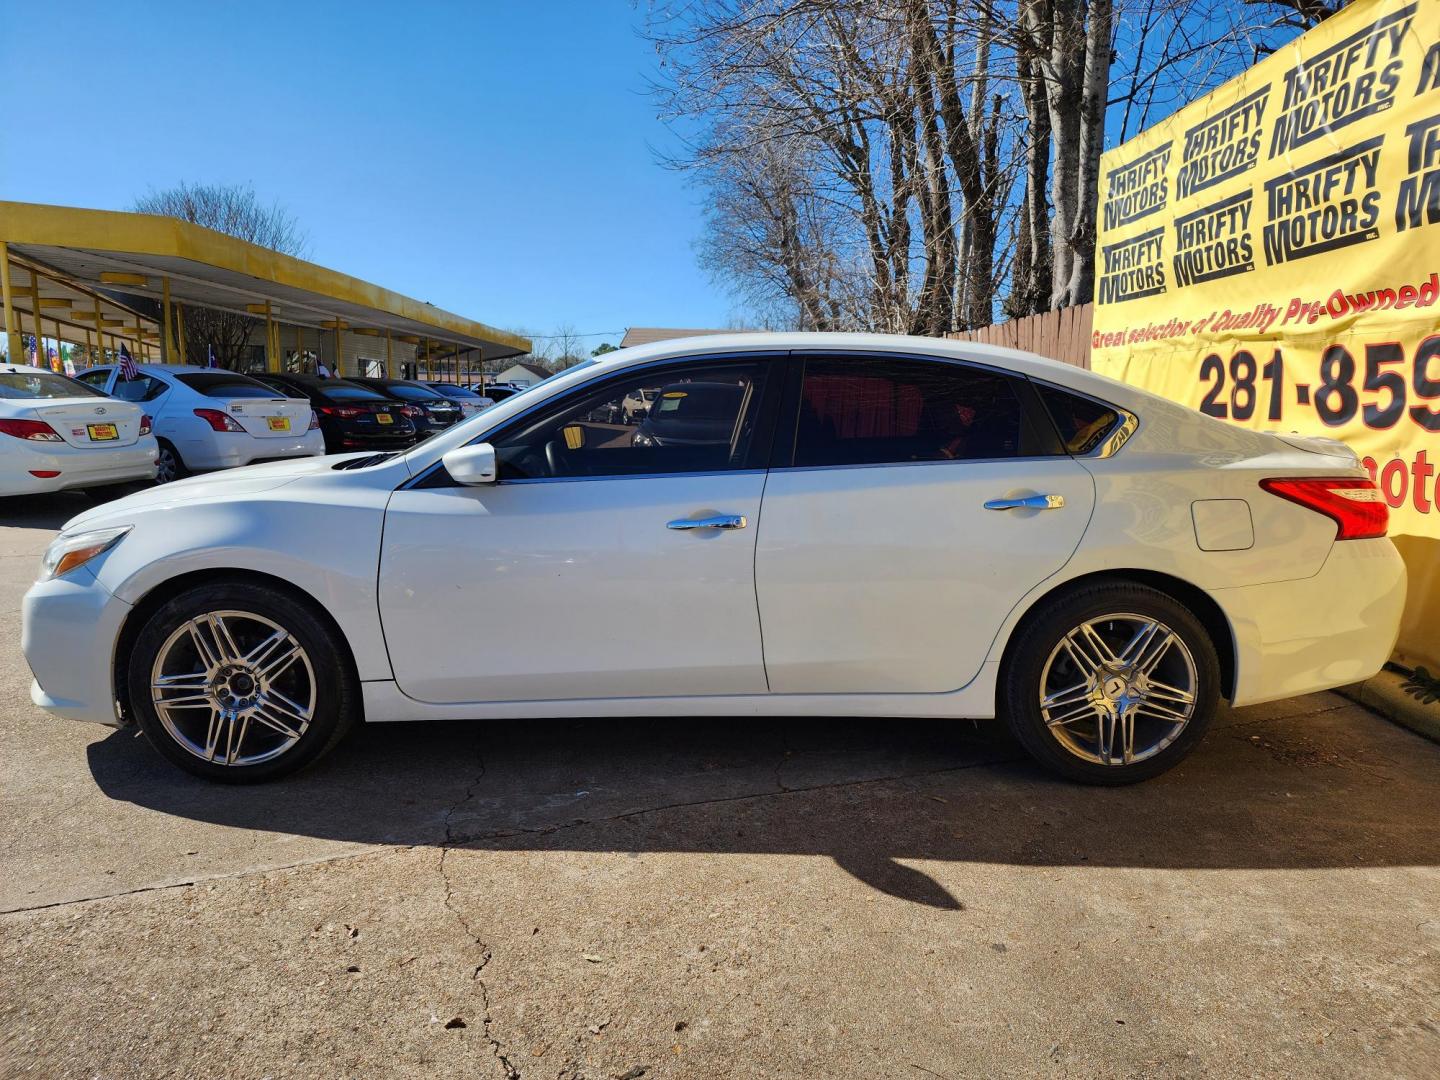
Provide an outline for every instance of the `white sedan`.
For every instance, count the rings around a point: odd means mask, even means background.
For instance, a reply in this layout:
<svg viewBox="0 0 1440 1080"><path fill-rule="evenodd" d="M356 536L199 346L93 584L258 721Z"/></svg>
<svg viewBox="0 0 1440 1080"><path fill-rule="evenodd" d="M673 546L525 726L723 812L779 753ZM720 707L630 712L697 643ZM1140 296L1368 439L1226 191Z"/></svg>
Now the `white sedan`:
<svg viewBox="0 0 1440 1080"><path fill-rule="evenodd" d="M150 481L156 477L157 442L151 433L151 419L140 406L117 401L76 381L35 366L0 363L0 496L37 493Z"/></svg>
<svg viewBox="0 0 1440 1080"><path fill-rule="evenodd" d="M164 484L192 473L233 468L259 462L324 455L323 433L307 401L288 397L248 375L198 366L138 364L136 377L127 380L119 366L101 366L83 372L76 379L123 400L140 403L152 416L159 448L157 481Z"/></svg>
<svg viewBox="0 0 1440 1080"><path fill-rule="evenodd" d="M1081 782L1126 783L1160 774L1195 748L1222 697L1240 706L1366 679L1387 660L1406 593L1404 567L1387 534L1387 505L1352 453L1335 442L1253 433L1088 372L1022 353L960 342L862 335L740 334L625 349L576 367L407 451L267 465L154 489L87 512L65 525L24 601L23 649L34 673L33 701L61 717L139 727L175 765L217 781L275 778L316 760L357 721L522 717L818 715L1003 718L1045 767ZM670 429L685 436L641 442L591 418L604 403L656 386Z"/></svg>

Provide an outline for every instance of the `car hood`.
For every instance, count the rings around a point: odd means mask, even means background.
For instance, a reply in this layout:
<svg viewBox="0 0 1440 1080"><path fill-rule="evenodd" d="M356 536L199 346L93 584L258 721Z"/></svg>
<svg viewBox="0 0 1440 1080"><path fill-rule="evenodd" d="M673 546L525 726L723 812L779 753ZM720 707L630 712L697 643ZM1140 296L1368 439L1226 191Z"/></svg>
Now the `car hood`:
<svg viewBox="0 0 1440 1080"><path fill-rule="evenodd" d="M154 487L90 509L69 520L61 532L68 533L82 529L107 527L128 524L136 515L207 500L237 498L275 489L301 478L330 472L342 457L369 456L362 454L301 458L255 465L197 476Z"/></svg>

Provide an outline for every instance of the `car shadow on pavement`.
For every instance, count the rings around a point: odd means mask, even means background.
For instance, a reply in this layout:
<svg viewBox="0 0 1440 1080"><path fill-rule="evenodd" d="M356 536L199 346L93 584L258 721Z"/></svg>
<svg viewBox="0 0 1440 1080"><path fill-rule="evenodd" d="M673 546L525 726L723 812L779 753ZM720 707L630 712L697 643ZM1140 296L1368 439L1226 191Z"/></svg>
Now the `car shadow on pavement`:
<svg viewBox="0 0 1440 1080"><path fill-rule="evenodd" d="M117 485L88 491L75 491L41 495L13 496L0 499L0 526L59 531L68 520L85 511L138 489L139 485Z"/></svg>
<svg viewBox="0 0 1440 1080"><path fill-rule="evenodd" d="M89 745L89 769L106 796L170 815L238 828L375 844L454 845L499 849L826 855L851 874L886 894L942 909L963 903L922 868L925 862L1051 866L1296 869L1440 864L1440 835L1429 825L1440 788L1440 749L1329 694L1290 702L1288 716L1266 707L1223 714L1197 753L1166 776L1132 788L1085 788L1051 779L1027 761L1000 725L904 720L801 719L569 720L365 725L318 766L282 782L231 787L194 779L169 765L133 732L119 732Z"/></svg>

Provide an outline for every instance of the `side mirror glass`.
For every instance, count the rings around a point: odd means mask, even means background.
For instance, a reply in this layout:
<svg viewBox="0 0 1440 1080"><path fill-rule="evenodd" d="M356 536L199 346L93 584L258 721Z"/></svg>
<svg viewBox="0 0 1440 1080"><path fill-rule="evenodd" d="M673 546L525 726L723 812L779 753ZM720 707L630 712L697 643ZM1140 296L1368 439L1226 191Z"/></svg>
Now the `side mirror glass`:
<svg viewBox="0 0 1440 1080"><path fill-rule="evenodd" d="M495 448L490 443L479 443L453 449L442 456L442 462L449 475L458 483L466 485L494 484L499 476Z"/></svg>

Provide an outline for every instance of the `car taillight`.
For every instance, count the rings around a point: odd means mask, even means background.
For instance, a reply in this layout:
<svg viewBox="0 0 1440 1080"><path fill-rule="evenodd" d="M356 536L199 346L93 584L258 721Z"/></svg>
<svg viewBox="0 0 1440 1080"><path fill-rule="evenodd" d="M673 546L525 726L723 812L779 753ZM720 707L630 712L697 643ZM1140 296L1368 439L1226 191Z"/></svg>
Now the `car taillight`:
<svg viewBox="0 0 1440 1080"><path fill-rule="evenodd" d="M0 419L0 432L25 440L43 442L63 442L62 438L49 424L42 421L13 419Z"/></svg>
<svg viewBox="0 0 1440 1080"><path fill-rule="evenodd" d="M1261 480L1260 485L1264 490L1331 518L1338 526L1336 540L1362 539L1385 536L1388 528L1388 508L1376 484L1368 478L1307 478L1273 478Z"/></svg>
<svg viewBox="0 0 1440 1080"><path fill-rule="evenodd" d="M316 430L320 426L316 412L312 409L309 419L308 430Z"/></svg>
<svg viewBox="0 0 1440 1080"><path fill-rule="evenodd" d="M424 414L424 410L420 407L411 405L404 405L399 408L400 413L405 416L415 419L423 418Z"/></svg>
<svg viewBox="0 0 1440 1080"><path fill-rule="evenodd" d="M324 414L328 416L332 415L342 419L352 419L361 415L364 410L355 407L339 406L317 406L315 411Z"/></svg>
<svg viewBox="0 0 1440 1080"><path fill-rule="evenodd" d="M139 428L139 435L143 436L151 433L153 424L153 419L149 414L142 415Z"/></svg>
<svg viewBox="0 0 1440 1080"><path fill-rule="evenodd" d="M213 430L219 432L244 432L244 428L229 415L218 409L193 409L194 415L206 421Z"/></svg>

